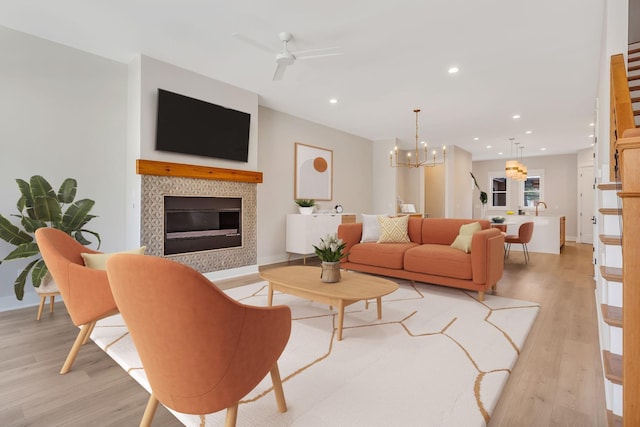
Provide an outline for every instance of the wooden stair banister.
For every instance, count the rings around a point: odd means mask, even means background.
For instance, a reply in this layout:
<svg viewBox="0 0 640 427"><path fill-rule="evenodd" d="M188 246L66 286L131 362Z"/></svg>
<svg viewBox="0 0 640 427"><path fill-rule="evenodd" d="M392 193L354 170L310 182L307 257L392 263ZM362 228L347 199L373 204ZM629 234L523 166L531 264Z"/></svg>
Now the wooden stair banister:
<svg viewBox="0 0 640 427"><path fill-rule="evenodd" d="M627 129L635 128L635 122L630 94L629 83L627 77L626 66L623 54L618 54L611 57L610 109L610 180L615 182L618 178L617 167L617 149L616 145L617 141Z"/></svg>
<svg viewBox="0 0 640 427"><path fill-rule="evenodd" d="M640 244L637 237L640 232L640 173L637 168L640 163L640 128L624 130L621 137L617 142L617 149L620 154L620 177L622 185L622 190L618 195L623 199L623 231L622 236L623 254L622 267L623 295L623 354L628 356L622 358L623 398L623 426L628 427L640 425L640 365L637 361L637 356L640 352Z"/></svg>

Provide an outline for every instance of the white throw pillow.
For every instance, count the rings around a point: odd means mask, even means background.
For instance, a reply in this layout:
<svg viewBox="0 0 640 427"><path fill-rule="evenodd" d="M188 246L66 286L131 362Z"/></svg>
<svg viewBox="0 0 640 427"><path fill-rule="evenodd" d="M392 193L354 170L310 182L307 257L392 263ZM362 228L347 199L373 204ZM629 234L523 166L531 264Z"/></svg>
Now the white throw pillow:
<svg viewBox="0 0 640 427"><path fill-rule="evenodd" d="M120 252L110 253L100 253L96 254L86 253L80 253L83 259L86 267L94 269L106 270L106 263L109 258L113 255L118 253L131 254L135 254L144 255L147 246L142 246L142 247L130 250Z"/></svg>
<svg viewBox="0 0 640 427"><path fill-rule="evenodd" d="M377 242L380 237L381 231L379 222L377 218L380 216L386 217L386 215L376 215L362 214L362 219L363 229L362 234L361 243L370 242Z"/></svg>

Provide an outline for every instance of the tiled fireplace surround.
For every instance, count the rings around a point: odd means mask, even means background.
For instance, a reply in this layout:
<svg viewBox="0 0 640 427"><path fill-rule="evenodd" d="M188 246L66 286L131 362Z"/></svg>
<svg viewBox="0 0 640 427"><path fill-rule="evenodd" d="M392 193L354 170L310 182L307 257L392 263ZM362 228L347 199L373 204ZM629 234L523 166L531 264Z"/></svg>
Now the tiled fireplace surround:
<svg viewBox="0 0 640 427"><path fill-rule="evenodd" d="M257 183L262 182L262 173L250 172L162 162L139 160L137 164L137 173L141 175L141 243L146 246L146 254L163 257L164 220L164 196L198 196L221 197L242 197L242 247L212 250L165 256L168 258L190 266L202 273L206 273L248 266L257 265Z"/></svg>

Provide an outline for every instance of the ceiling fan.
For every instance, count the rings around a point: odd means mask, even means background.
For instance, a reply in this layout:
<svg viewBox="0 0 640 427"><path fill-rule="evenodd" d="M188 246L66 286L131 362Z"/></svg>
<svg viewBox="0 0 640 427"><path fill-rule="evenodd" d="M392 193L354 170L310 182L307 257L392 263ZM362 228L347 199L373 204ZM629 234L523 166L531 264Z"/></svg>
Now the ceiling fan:
<svg viewBox="0 0 640 427"><path fill-rule="evenodd" d="M283 44L281 52L279 51L237 32L232 34L237 39L262 50L275 55L277 66L273 78L274 82L282 79L284 75L287 66L294 64L295 60L300 59L309 59L327 56L342 55L342 52L339 52L340 47L334 47L314 49L294 52L290 52L287 45L293 38L292 34L288 32L280 32L279 37Z"/></svg>

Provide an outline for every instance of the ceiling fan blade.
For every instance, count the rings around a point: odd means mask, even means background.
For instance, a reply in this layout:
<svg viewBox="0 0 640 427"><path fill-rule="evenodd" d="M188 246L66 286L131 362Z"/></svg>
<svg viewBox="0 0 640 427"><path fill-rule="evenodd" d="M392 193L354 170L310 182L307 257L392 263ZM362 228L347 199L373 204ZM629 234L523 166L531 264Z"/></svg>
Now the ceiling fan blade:
<svg viewBox="0 0 640 427"><path fill-rule="evenodd" d="M296 59L302 59L302 60L319 58L322 57L335 56L339 56L344 54L342 53L327 53L325 54L321 54L304 56L300 58L298 58L296 55Z"/></svg>
<svg viewBox="0 0 640 427"><path fill-rule="evenodd" d="M278 52L277 50L270 47L248 37L240 33L236 32L232 34L232 36L243 42L253 46L259 49L272 54L277 54Z"/></svg>
<svg viewBox="0 0 640 427"><path fill-rule="evenodd" d="M283 80L282 79L283 77L286 69L286 65L280 64L278 64L276 69L272 80L275 81Z"/></svg>
<svg viewBox="0 0 640 427"><path fill-rule="evenodd" d="M313 57L326 56L341 55L344 53L340 52L340 47L331 47L327 48L323 48L301 51L291 53L297 58L303 59Z"/></svg>

